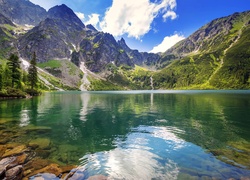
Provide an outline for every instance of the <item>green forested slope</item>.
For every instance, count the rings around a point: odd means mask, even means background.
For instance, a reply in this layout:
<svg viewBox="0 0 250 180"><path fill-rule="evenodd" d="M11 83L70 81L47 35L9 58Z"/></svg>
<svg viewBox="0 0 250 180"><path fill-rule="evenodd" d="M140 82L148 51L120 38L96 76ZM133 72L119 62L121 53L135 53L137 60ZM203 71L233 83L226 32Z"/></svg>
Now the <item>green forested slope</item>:
<svg viewBox="0 0 250 180"><path fill-rule="evenodd" d="M163 58L167 56L179 57L181 59L173 59L171 64L160 71L155 73L153 77L154 79L154 86L158 89L236 89L250 89L250 12L244 12L242 13L236 13L228 17L217 19L206 25L197 31L187 39L179 43L165 53Z"/></svg>

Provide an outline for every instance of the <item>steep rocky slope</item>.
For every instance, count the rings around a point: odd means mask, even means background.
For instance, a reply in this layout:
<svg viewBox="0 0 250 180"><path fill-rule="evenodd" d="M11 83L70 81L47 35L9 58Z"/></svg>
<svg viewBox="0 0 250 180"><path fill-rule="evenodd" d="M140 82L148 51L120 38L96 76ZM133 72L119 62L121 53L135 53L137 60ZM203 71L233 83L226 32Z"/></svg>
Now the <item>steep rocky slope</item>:
<svg viewBox="0 0 250 180"><path fill-rule="evenodd" d="M227 17L220 18L216 19L205 25L191 35L187 38L178 43L163 54L168 55L172 54L179 58L187 55L191 53L211 52L218 51L222 51L228 47L238 36L238 31L244 26L248 23L249 15L249 11L241 13L235 13Z"/></svg>
<svg viewBox="0 0 250 180"><path fill-rule="evenodd" d="M3 57L8 57L10 53L11 52L15 49L14 44L15 39L14 34L15 34L13 30L15 27L15 26L10 20L0 13L0 58Z"/></svg>
<svg viewBox="0 0 250 180"><path fill-rule="evenodd" d="M84 25L74 13L72 10L65 5L61 5L50 9L48 13L48 18L43 21L39 23L39 25L35 27L19 39L18 48L21 56L26 59L30 59L33 51L37 53L37 58L38 62L43 62L54 59L70 59L71 53L78 45L80 41L82 32L85 27Z"/></svg>
<svg viewBox="0 0 250 180"><path fill-rule="evenodd" d="M100 72L106 69L108 64L113 64L117 66L124 65L130 66L134 67L134 64L128 56L127 54L122 48L115 40L113 36L111 34L90 30L90 31L86 33L83 39L80 44L79 50L78 52L74 52L72 56L72 61L77 65L79 65L79 62L83 62L86 64L87 68L93 72Z"/></svg>
<svg viewBox="0 0 250 180"><path fill-rule="evenodd" d="M30 25L36 25L46 18L47 14L46 10L39 6L34 4L27 0L0 0L0 12L9 19L13 22L14 22L21 25L29 24Z"/></svg>
<svg viewBox="0 0 250 180"><path fill-rule="evenodd" d="M122 48L128 55L133 62L138 65L143 66L147 66L149 67L156 66L160 59L160 55L152 53L142 52L137 51L139 50L133 50L128 47L124 39L122 37L122 39L118 41L118 43Z"/></svg>

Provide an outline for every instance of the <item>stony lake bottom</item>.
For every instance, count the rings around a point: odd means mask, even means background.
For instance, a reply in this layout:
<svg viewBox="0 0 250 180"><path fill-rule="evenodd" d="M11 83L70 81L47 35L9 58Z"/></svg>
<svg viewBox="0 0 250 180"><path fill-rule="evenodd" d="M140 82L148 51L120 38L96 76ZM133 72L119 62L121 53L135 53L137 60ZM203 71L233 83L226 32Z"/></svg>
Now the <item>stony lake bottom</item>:
<svg viewBox="0 0 250 180"><path fill-rule="evenodd" d="M22 144L32 149L33 153L32 159L43 160L63 166L75 165L78 171L83 174L82 179L86 179L95 175L102 175L110 179L223 179L237 179L250 178L250 91L117 91L109 92L65 92L45 93L41 96L30 99L16 100L0 100L0 146Z"/></svg>

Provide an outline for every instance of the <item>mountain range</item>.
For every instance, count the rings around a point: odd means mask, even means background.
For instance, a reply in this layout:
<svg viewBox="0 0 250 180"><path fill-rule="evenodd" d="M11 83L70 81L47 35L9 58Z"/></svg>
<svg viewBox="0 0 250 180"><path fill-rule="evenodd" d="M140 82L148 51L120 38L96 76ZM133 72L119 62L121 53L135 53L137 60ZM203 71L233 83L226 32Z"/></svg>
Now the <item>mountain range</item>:
<svg viewBox="0 0 250 180"><path fill-rule="evenodd" d="M0 63L3 63L12 52L17 53L24 64L31 60L33 52L36 52L37 58L37 64L40 69L40 79L48 85L63 89L102 90L143 89L250 89L250 11L233 14L229 16L216 19L200 28L187 38L178 43L164 53L158 54L143 52L129 48L124 39L116 41L112 34L101 32L97 30L91 25L84 25L82 22L70 8L63 4L52 8L47 11L41 7L33 4L27 0L0 0Z"/></svg>

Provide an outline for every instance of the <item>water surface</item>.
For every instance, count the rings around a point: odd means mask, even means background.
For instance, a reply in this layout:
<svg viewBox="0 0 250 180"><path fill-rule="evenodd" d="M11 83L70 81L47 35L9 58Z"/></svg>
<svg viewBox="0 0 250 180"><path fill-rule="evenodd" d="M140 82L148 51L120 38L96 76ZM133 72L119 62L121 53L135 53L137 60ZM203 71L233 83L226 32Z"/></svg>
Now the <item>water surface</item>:
<svg viewBox="0 0 250 180"><path fill-rule="evenodd" d="M72 164L79 165L78 171L83 173L86 179L93 175L104 175L112 179L185 179L192 178L201 179L208 178L227 179L232 178L239 179L243 177L250 177L250 91L122 91L118 92L68 92L46 93L37 98L21 100L0 101L0 130L4 129L18 133L18 137L9 141L28 143L35 139L50 139L49 153L41 153L37 155L60 164Z"/></svg>

